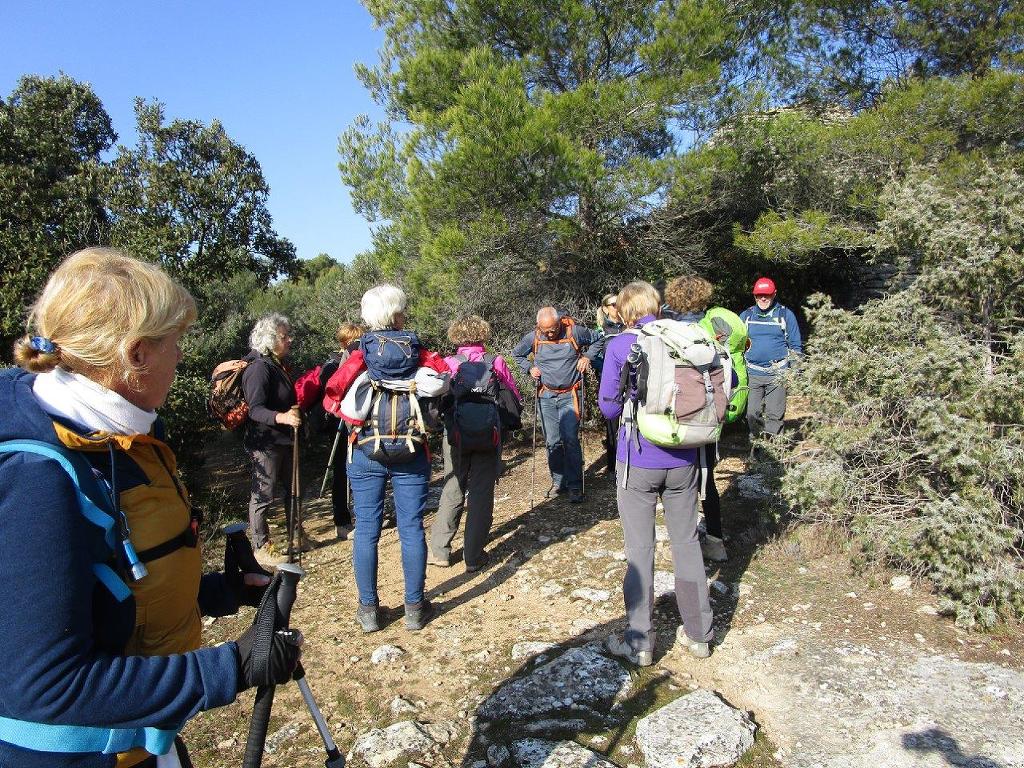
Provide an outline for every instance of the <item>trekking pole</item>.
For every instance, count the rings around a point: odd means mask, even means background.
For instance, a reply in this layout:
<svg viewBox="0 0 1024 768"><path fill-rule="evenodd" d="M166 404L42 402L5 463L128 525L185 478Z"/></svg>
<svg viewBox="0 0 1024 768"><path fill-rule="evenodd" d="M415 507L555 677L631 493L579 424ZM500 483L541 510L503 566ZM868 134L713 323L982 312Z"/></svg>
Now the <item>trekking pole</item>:
<svg viewBox="0 0 1024 768"><path fill-rule="evenodd" d="M269 644L275 631L288 628L291 610L295 600L297 583L306 574L300 567L289 563L278 566L277 572L262 601L255 620L261 635L260 639ZM243 768L257 768L261 765L276 685L261 685L257 689L252 718L250 724L243 763Z"/></svg>
<svg viewBox="0 0 1024 768"><path fill-rule="evenodd" d="M327 479L332 467L336 452L343 429L344 422L339 419L339 423L333 443L329 458L325 470L318 498L322 498L325 491Z"/></svg>
<svg viewBox="0 0 1024 768"><path fill-rule="evenodd" d="M534 501L536 474L536 442L539 414L539 401L540 385L537 381L535 388L534 411L534 420L532 434L532 467L531 478L530 501L530 511L533 512L534 508Z"/></svg>
<svg viewBox="0 0 1024 768"><path fill-rule="evenodd" d="M580 410L578 424L578 440L580 444L581 456L581 491L585 496L585 488L586 460L584 436L585 432L584 427L586 400L586 373L581 374L580 389Z"/></svg>

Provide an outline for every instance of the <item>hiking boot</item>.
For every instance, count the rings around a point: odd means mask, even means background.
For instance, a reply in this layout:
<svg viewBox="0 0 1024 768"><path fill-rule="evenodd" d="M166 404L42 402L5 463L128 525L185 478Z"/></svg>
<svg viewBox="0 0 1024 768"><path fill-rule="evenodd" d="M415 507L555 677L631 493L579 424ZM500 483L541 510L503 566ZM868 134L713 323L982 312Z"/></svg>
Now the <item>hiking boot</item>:
<svg viewBox="0 0 1024 768"><path fill-rule="evenodd" d="M714 562L724 562L728 560L728 556L722 539L711 535L706 535L701 544L702 554L704 559Z"/></svg>
<svg viewBox="0 0 1024 768"><path fill-rule="evenodd" d="M465 571L468 573L478 572L489 564L490 556L488 552L482 551L480 557L474 564L466 563L465 566Z"/></svg>
<svg viewBox="0 0 1024 768"><path fill-rule="evenodd" d="M431 552L428 552L428 557L427 561L429 565L446 568L451 565L449 557L442 557L435 555Z"/></svg>
<svg viewBox="0 0 1024 768"><path fill-rule="evenodd" d="M581 489L577 488L574 488L569 490L569 502L573 504L579 504L584 502L584 495Z"/></svg>
<svg viewBox="0 0 1024 768"><path fill-rule="evenodd" d="M357 622L364 633L374 632L380 630L378 615L378 605L366 605L359 603L355 616Z"/></svg>
<svg viewBox="0 0 1024 768"><path fill-rule="evenodd" d="M349 525L340 525L336 527L336 539L339 541L344 541L348 540L353 531L353 527Z"/></svg>
<svg viewBox="0 0 1024 768"><path fill-rule="evenodd" d="M640 651L636 650L625 640L624 636L618 635L609 635L605 640L604 646L609 652L615 656L623 658L631 663L641 667L651 666L653 663L653 651L649 650Z"/></svg>
<svg viewBox="0 0 1024 768"><path fill-rule="evenodd" d="M686 649L693 657L700 659L708 658L711 654L710 644L707 642L701 642L690 639L686 634L684 627L680 626L677 630L676 637L676 644L681 647Z"/></svg>
<svg viewBox="0 0 1024 768"><path fill-rule="evenodd" d="M425 599L417 603L406 603L404 621L406 629L412 631L417 631L422 630L425 625L434 616L434 605Z"/></svg>
<svg viewBox="0 0 1024 768"><path fill-rule="evenodd" d="M273 569L282 564L287 563L287 557L279 551L270 540L254 550L254 555L256 560L259 565L267 569Z"/></svg>

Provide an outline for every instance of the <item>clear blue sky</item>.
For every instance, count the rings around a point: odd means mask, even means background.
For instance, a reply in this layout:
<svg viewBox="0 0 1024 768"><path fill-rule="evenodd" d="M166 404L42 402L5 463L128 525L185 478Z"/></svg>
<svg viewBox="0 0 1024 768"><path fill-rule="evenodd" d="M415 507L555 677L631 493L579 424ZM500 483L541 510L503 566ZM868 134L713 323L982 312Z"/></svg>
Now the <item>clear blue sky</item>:
<svg viewBox="0 0 1024 768"><path fill-rule="evenodd" d="M382 35L358 0L307 0L297 3L227 0L161 2L93 0L0 0L0 96L7 97L22 74L55 75L62 71L75 79L90 82L112 118L120 143L134 144L134 97L157 98L165 104L166 119L221 120L230 136L256 156L271 188L269 206L278 233L294 241L303 259L325 252L343 262L370 245L368 222L353 212L337 168L337 138L359 112L381 120L382 114L354 76L353 63L375 64Z"/></svg>

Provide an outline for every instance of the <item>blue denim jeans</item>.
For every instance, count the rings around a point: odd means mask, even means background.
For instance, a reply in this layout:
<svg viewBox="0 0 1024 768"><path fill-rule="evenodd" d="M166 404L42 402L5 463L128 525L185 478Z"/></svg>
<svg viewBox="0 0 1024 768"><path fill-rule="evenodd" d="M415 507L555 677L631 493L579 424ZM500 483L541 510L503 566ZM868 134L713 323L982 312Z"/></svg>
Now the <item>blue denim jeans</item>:
<svg viewBox="0 0 1024 768"><path fill-rule="evenodd" d="M574 407L573 392L557 394L546 392L540 396L539 405L548 458L548 463L553 485L562 490L580 489L582 485L583 459L579 436L579 419Z"/></svg>
<svg viewBox="0 0 1024 768"><path fill-rule="evenodd" d="M390 478L396 509L396 525L400 543L405 590L404 601L412 604L422 601L426 566L426 547L423 520L431 468L422 449L411 462L387 466L369 458L357 448L348 467L348 476L351 487L355 528L353 550L353 564L360 604L377 605L378 544L382 527L386 481Z"/></svg>

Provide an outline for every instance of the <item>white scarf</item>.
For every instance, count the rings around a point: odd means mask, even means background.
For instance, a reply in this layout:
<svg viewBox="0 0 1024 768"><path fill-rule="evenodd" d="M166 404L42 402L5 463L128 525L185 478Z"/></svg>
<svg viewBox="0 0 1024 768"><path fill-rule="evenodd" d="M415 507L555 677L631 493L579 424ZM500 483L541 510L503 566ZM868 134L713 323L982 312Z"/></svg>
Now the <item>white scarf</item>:
<svg viewBox="0 0 1024 768"><path fill-rule="evenodd" d="M51 371L36 376L33 387L33 393L41 408L49 415L67 419L90 430L122 435L148 434L157 416L156 412L143 410L121 396L86 377L57 367Z"/></svg>

